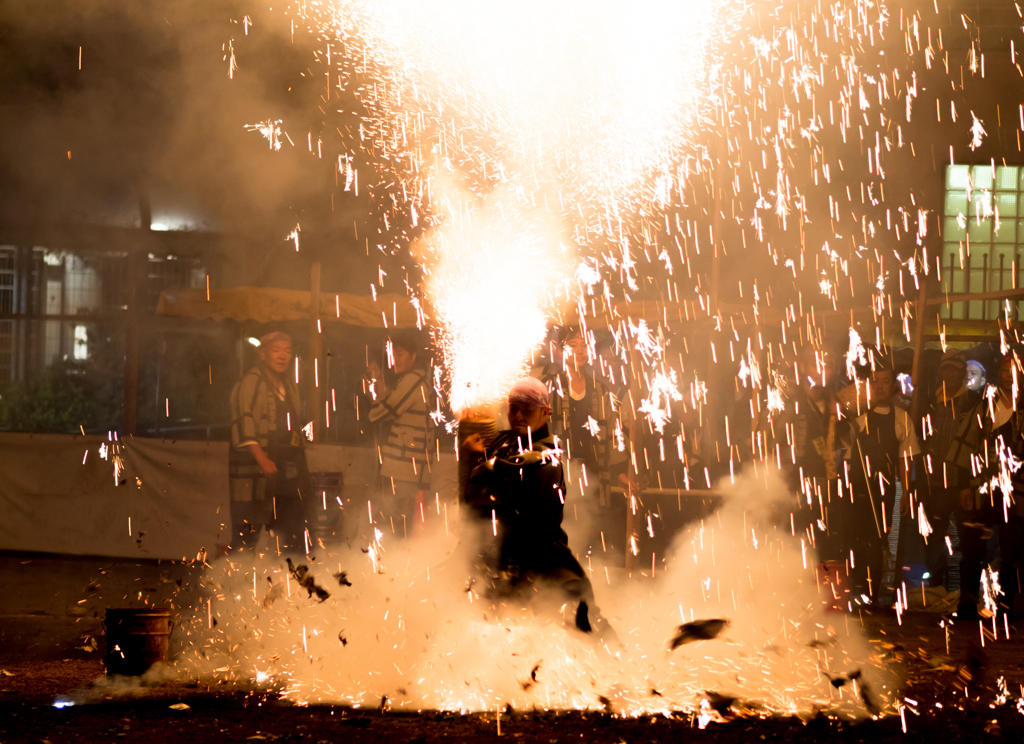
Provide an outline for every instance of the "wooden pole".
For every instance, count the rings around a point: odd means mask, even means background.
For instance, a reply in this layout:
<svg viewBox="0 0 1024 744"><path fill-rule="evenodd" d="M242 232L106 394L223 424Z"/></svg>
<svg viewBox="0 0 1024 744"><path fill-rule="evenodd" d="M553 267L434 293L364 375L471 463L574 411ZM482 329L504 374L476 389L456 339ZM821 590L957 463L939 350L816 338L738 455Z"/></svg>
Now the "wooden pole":
<svg viewBox="0 0 1024 744"><path fill-rule="evenodd" d="M925 322L925 311L927 304L927 281L924 277L921 282L918 299L916 305L916 313L913 346L913 357L911 379L913 387L910 415L912 422L917 420L920 403L920 368Z"/></svg>
<svg viewBox="0 0 1024 744"><path fill-rule="evenodd" d="M143 257L134 249L128 256L128 291L125 326L125 339L122 436L135 436L137 429L139 357L139 330L138 315L140 311L138 299L138 287L141 262ZM157 417L163 413L158 406Z"/></svg>
<svg viewBox="0 0 1024 744"><path fill-rule="evenodd" d="M309 371L309 389L308 396L309 418L313 425L314 442L318 440L323 433L319 415L322 397L320 393L319 377L325 374L322 364L322 335L320 331L320 300L321 266L320 261L313 261L311 268L310 324L310 361L313 367Z"/></svg>
<svg viewBox="0 0 1024 744"><path fill-rule="evenodd" d="M139 358L139 315L141 311L139 299L139 286L145 255L136 245L128 254L128 291L125 326L125 340L122 436L134 436L137 431ZM147 186L141 179L137 179L135 185L140 221L140 230L149 231L152 227L152 212ZM160 413L158 405L157 417Z"/></svg>
<svg viewBox="0 0 1024 744"><path fill-rule="evenodd" d="M642 370L642 362L633 342L630 340L630 366L631 370L630 391L632 420L629 429L629 458L627 464L627 472L630 484L639 484L639 475L634 469L634 463L639 462L639 450L642 444L640 429L642 421L637 409L642 399L643 394L640 383L640 377ZM624 566L628 577L631 573L635 562L632 550L632 541L634 534L634 521L633 506L639 490L638 485L630 485L626 490L625 556Z"/></svg>

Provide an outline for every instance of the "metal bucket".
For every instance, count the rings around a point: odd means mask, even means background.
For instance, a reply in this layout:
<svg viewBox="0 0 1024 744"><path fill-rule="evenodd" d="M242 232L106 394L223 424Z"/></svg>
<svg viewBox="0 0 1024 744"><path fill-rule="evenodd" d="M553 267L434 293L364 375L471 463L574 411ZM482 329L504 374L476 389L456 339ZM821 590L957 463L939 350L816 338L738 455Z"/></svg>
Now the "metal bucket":
<svg viewBox="0 0 1024 744"><path fill-rule="evenodd" d="M169 610L158 608L134 609L113 609L107 608L105 621L106 651L105 659L107 675L139 676L147 671L154 663L169 660L169 638L172 626Z"/></svg>
<svg viewBox="0 0 1024 744"><path fill-rule="evenodd" d="M311 537L327 540L335 537L341 532L343 525L343 493L344 489L343 472L312 472L310 476L313 493L313 501L309 516L311 527Z"/></svg>

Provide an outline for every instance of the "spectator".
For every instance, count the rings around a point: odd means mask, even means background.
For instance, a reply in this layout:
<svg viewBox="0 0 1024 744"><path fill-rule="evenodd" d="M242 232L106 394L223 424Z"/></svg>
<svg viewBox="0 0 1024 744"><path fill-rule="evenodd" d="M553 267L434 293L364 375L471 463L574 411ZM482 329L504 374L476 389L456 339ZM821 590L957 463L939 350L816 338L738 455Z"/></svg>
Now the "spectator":
<svg viewBox="0 0 1024 744"><path fill-rule="evenodd" d="M941 360L938 372L938 385L934 397L926 410L922 427L925 477L928 487L922 498L922 504L932 531L927 539L926 564L929 587L948 587L948 560L950 553L945 540L951 519L957 512L960 491L968 486L971 473L950 460L958 432L981 400L981 396L968 388L967 364L959 352L949 350Z"/></svg>
<svg viewBox="0 0 1024 744"><path fill-rule="evenodd" d="M912 496L909 488L912 459L920 453L916 432L906 411L893 403L895 376L892 368L880 367L873 373L867 386L868 410L858 415L855 407L847 412L853 416L853 439L849 454L851 461L850 475L851 501L843 529L845 536L843 545L853 553L851 576L853 593L866 595L877 601L881 591L888 550L888 536L898 477L903 494L900 505L901 515L912 515Z"/></svg>
<svg viewBox="0 0 1024 744"><path fill-rule="evenodd" d="M1011 567L1015 568L1020 556L1019 520L1009 518L1021 516L1020 507L1012 497L1024 487L1024 472L1013 473L1007 458L1011 455L1019 459L1024 453L1022 438L1024 422L1014 395L1018 387L1015 383L1016 362L1013 354L1006 354L1000 360L998 389L996 394L980 401L965 420L955 441L952 456L958 466L975 474L959 493L958 527L961 549L961 593L957 614L960 619L977 619L981 575L985 564L985 548L997 525L1005 519L1010 520L1004 533L1003 558L1005 566L1003 573L1009 577L1004 586L1004 604L1012 610L1017 591L1016 570L1006 571ZM1008 481L1012 484L1013 493L1005 494L999 485Z"/></svg>
<svg viewBox="0 0 1024 744"><path fill-rule="evenodd" d="M980 362L975 360L969 360L966 362L967 372L967 388L973 392L980 393L985 389L987 383L985 366Z"/></svg>
<svg viewBox="0 0 1024 744"><path fill-rule="evenodd" d="M431 391L426 372L417 365L418 349L411 337L397 336L391 342L392 367L398 377L392 389L386 385L379 365L372 361L366 370L374 402L368 414L370 421L381 425L378 448L383 497L383 512L390 520L401 515L402 523L401 535L406 537L414 519L425 520L424 491L429 482L429 395Z"/></svg>
<svg viewBox="0 0 1024 744"><path fill-rule="evenodd" d="M255 543L261 526L273 529L283 548L306 551L306 520L302 495L310 493L308 471L303 450L301 431L301 402L297 386L287 373L293 358L291 338L286 333L274 332L260 338L260 363L248 371L234 388L231 395L232 422L231 431L232 445L229 458L232 533L232 543L241 549Z"/></svg>
<svg viewBox="0 0 1024 744"><path fill-rule="evenodd" d="M836 526L830 524L829 509L833 499L838 498L836 429L839 411L835 397L833 360L828 352L806 347L798 363L799 377L798 383L786 403L785 421L791 426L793 474L792 482L796 483L801 496L796 522L805 530L810 528L809 537L823 559L845 561L841 543L829 537L834 534ZM820 522L818 535L814 534L813 525Z"/></svg>
<svg viewBox="0 0 1024 744"><path fill-rule="evenodd" d="M568 466L568 488L566 500L574 515L583 522L583 529L588 550L600 545L599 533L611 516L609 491L613 466L625 466L625 455L619 452L613 441L617 420L611 395L590 364L587 342L579 328L568 327L559 335L555 357L560 366L548 365L541 380L549 387L552 412L549 428L563 449ZM623 436L620 424L619 437Z"/></svg>

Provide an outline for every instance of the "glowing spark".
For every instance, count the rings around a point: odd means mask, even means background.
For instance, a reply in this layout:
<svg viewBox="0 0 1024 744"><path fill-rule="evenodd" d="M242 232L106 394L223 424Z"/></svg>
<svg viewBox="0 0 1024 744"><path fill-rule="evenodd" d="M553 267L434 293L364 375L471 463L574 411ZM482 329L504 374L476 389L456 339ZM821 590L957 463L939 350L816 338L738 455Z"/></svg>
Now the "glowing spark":
<svg viewBox="0 0 1024 744"><path fill-rule="evenodd" d="M299 250L299 234L301 229L298 223L296 226L285 238L286 241L290 240L294 242L296 252L300 251Z"/></svg>
<svg viewBox="0 0 1024 744"><path fill-rule="evenodd" d="M281 127L280 129L281 120L270 120L245 127L248 131L257 131L268 140L269 148L275 151L279 151L282 145L281 140Z"/></svg>
<svg viewBox="0 0 1024 744"><path fill-rule="evenodd" d="M987 134L983 127L983 122L976 117L972 110L971 115L973 121L970 129L972 138L970 145L971 151L975 150L982 145L982 139Z"/></svg>
<svg viewBox="0 0 1024 744"><path fill-rule="evenodd" d="M866 350L861 340L859 333L854 329L850 327L849 336L849 346L846 356L846 362L847 374L850 379L856 379L856 373L857 365L863 365L867 364Z"/></svg>
<svg viewBox="0 0 1024 744"><path fill-rule="evenodd" d="M923 505L919 501L918 506L918 511L919 531L927 545L927 537L933 533L933 529L929 522Z"/></svg>

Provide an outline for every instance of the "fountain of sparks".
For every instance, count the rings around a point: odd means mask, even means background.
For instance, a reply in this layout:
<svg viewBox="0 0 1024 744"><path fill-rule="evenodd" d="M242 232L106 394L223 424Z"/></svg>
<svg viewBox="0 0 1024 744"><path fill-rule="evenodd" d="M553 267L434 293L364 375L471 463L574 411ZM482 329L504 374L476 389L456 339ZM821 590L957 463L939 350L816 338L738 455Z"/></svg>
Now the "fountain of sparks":
<svg viewBox="0 0 1024 744"><path fill-rule="evenodd" d="M752 67L731 72L708 62L712 38L728 36L742 10L737 4L684 2L630 5L572 2L549 5L338 1L302 4L303 16L319 29L340 86L356 94L362 105L358 146L378 156L394 209L428 228L413 250L427 275L424 289L444 352L453 406L458 410L499 396L574 285L611 307L610 283L626 302L639 291L634 252L653 247L634 217L659 218L683 204L687 175L712 163L691 144L711 110L722 123L780 83L807 97L820 84L818 38L785 31L753 40ZM453 548L438 537L389 549L386 574L358 553L324 551L317 559L348 568L359 590L318 605L292 589L270 604L259 582L283 575L276 556L221 563L210 583L224 621L217 629L194 623L181 666L195 674L276 681L291 700L378 704L385 696L398 707L485 711L507 702L519 707L584 708L605 705L625 714L686 710L710 718L707 690L735 693L766 715L826 709L861 716L891 705L893 685L856 630L823 612L813 561L801 539L748 514L749 502L740 499L677 540L657 584L620 584L593 572L599 604L624 637L619 650L594 647L557 626L499 625L467 583L465 565L438 559ZM781 108L744 134L774 153L758 159L772 179L756 181L752 226L763 243L762 214L785 218L806 205L790 187L791 133L814 136ZM712 616L729 617L734 623L721 640L668 654L665 643L677 623ZM778 489L763 467L738 476L734 493L767 503ZM644 347L631 319L615 342L623 361ZM675 399L675 383L660 356L654 380L662 400ZM849 25L850 36L869 32L867 3L857 3L859 25ZM500 350L487 344L514 325L516 335ZM676 234L697 244L697 223L682 228L676 218ZM752 353L744 383L761 389ZM848 80L854 80L855 56L839 55ZM825 28L847 43L847 23L831 26ZM700 312L712 317L712 305L697 288ZM396 247L408 235L396 230Z"/></svg>
<svg viewBox="0 0 1024 744"><path fill-rule="evenodd" d="M695 1L623 4L613 2L497 3L336 0L311 11L325 39L346 49L337 59L344 85L363 86L360 98L367 111L360 130L394 167L406 211L430 221L416 254L427 275L425 298L433 308L454 408L500 398L544 335L544 321L560 315L579 255L597 253L634 288L630 216L635 212L681 202L687 152L704 111L715 102L708 75L711 42L738 12L728 4ZM495 325L506 335L500 349L493 349ZM372 96L359 75L373 75Z"/></svg>

